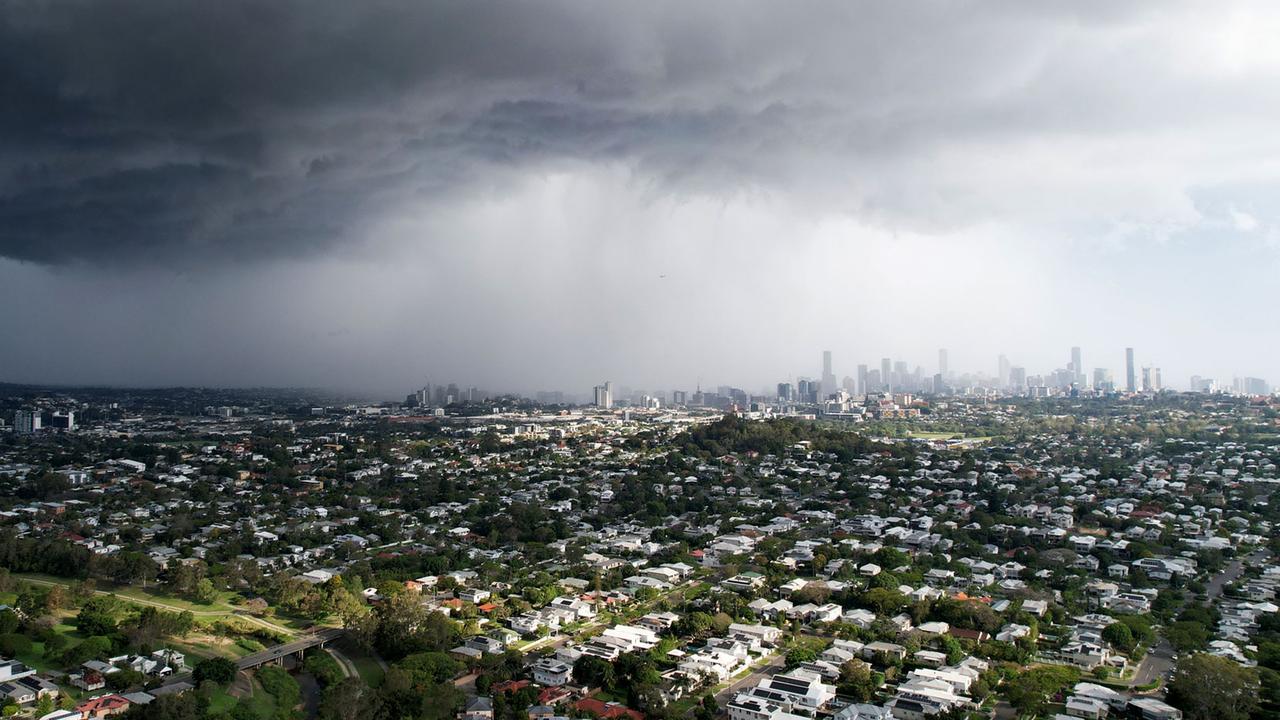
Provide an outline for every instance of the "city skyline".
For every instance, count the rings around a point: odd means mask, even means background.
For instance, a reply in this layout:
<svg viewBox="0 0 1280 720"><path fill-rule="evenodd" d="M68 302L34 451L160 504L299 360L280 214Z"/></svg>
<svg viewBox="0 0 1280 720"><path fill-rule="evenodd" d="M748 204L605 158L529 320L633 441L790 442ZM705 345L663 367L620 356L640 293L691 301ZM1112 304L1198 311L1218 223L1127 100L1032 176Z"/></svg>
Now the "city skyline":
<svg viewBox="0 0 1280 720"><path fill-rule="evenodd" d="M998 354L1027 369L1061 367L1063 348L1082 346L1087 372L1102 366L1124 381L1123 347L1132 346L1179 385L1194 375L1280 377L1280 336L1273 332L1272 289L1280 261L1280 209L1273 188L1280 160L1273 147L1280 62L1264 29L1280 25L1280 9L1264 3L976 7L925 12L908 4L813 3L803 13L768 5L655 3L619 9L573 3L453 7L442 4L285 3L270 15L237 0L212 5L125 0L108 5L51 3L35 18L18 5L0 9L0 84L9 89L0 142L0 324L0 381L133 386L311 386L394 398L428 374L495 388L590 388L604 377L631 378L636 386L691 386L704 376L760 386L811 367L816 350L875 366L885 355L930 368L946 346L952 368L991 371Z"/></svg>

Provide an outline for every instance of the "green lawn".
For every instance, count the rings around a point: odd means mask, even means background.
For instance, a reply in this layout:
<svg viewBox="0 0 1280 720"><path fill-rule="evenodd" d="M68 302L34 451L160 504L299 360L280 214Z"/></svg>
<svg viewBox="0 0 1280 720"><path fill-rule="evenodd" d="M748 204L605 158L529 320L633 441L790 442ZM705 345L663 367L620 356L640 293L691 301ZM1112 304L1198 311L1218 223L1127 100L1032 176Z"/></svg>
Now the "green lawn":
<svg viewBox="0 0 1280 720"><path fill-rule="evenodd" d="M237 698L228 694L226 690L222 688L218 688L210 695L209 699L208 714L215 715L230 711L238 702Z"/></svg>
<svg viewBox="0 0 1280 720"><path fill-rule="evenodd" d="M360 677L371 687L376 688L381 686L385 672L376 659L364 651L349 639L343 639L338 641L336 649L354 665Z"/></svg>
<svg viewBox="0 0 1280 720"><path fill-rule="evenodd" d="M275 716L276 710L275 698L267 692L255 677L252 684L253 690L253 696L239 700L251 709L256 717L267 720Z"/></svg>
<svg viewBox="0 0 1280 720"><path fill-rule="evenodd" d="M208 614L230 613L237 609L229 602L236 594L226 591L218 592L215 600L208 604L196 603L167 593L157 585L145 588L125 585L119 586L99 584L98 590L111 593L121 598L161 604L176 609ZM33 573L12 573L13 578L34 581L38 584L55 584L70 587L74 581L49 575Z"/></svg>

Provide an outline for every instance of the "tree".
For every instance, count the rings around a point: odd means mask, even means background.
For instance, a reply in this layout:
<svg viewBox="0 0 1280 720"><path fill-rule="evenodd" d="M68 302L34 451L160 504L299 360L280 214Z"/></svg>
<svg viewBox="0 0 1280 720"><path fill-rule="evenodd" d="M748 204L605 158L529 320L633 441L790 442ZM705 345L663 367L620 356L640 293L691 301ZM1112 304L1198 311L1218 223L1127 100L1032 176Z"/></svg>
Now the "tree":
<svg viewBox="0 0 1280 720"><path fill-rule="evenodd" d="M207 578L202 578L198 580L192 593L192 599L202 604L211 604L217 597L215 588L211 580Z"/></svg>
<svg viewBox="0 0 1280 720"><path fill-rule="evenodd" d="M96 595L85 602L75 620L76 626L84 635L95 636L109 635L115 631L117 624L116 615L118 604L114 599L103 595Z"/></svg>
<svg viewBox="0 0 1280 720"><path fill-rule="evenodd" d="M1184 711L1184 720L1247 720L1258 705L1260 685L1257 670L1245 668L1226 658L1201 653L1197 653L1180 658L1169 685L1168 702Z"/></svg>
<svg viewBox="0 0 1280 720"><path fill-rule="evenodd" d="M866 702L870 700L875 690L875 685L869 665L861 660L852 659L847 661L840 666L840 675L837 689L840 694L853 699L857 702Z"/></svg>
<svg viewBox="0 0 1280 720"><path fill-rule="evenodd" d="M1132 631L1129 626L1121 622L1113 622L1102 630L1102 638L1116 648L1124 652L1128 652L1133 649L1135 643L1135 639Z"/></svg>
<svg viewBox="0 0 1280 720"><path fill-rule="evenodd" d="M1207 645L1210 638L1210 632L1204 624L1196 621L1177 621L1165 630L1165 634L1171 644L1181 653L1204 649Z"/></svg>
<svg viewBox="0 0 1280 720"><path fill-rule="evenodd" d="M365 695L368 691L367 685L357 676L344 679L326 690L319 708L319 716L325 720L356 720L361 714L365 707L364 703Z"/></svg>
<svg viewBox="0 0 1280 720"><path fill-rule="evenodd" d="M297 681L283 668L275 666L264 666L257 671L257 678L264 688L276 700L277 717L284 719L293 717L293 710L301 701L301 690Z"/></svg>
<svg viewBox="0 0 1280 720"><path fill-rule="evenodd" d="M230 684L234 679L237 669L235 662L229 659L221 657L215 657L199 660L193 670L193 678L198 686L206 681L210 681L218 685L223 686Z"/></svg>
<svg viewBox="0 0 1280 720"><path fill-rule="evenodd" d="M1006 693L1008 700L1020 713L1020 717L1039 715L1043 713L1051 697L1079 679L1079 672L1073 668L1058 666L1039 666L1020 674L1008 683Z"/></svg>
<svg viewBox="0 0 1280 720"><path fill-rule="evenodd" d="M720 711L719 707L714 698L711 694L706 694L701 699L695 708L694 713L695 720L716 720Z"/></svg>
<svg viewBox="0 0 1280 720"><path fill-rule="evenodd" d="M132 705L123 717L127 720L201 720L205 715L205 699L199 693L188 693L163 695L145 704Z"/></svg>
<svg viewBox="0 0 1280 720"><path fill-rule="evenodd" d="M579 683L587 687L607 687L613 683L614 671L612 664L598 657L583 655L576 660L573 669L573 677Z"/></svg>
<svg viewBox="0 0 1280 720"><path fill-rule="evenodd" d="M415 653L404 658L397 665L408 674L415 686L428 686L452 680L464 667L444 652L431 652Z"/></svg>

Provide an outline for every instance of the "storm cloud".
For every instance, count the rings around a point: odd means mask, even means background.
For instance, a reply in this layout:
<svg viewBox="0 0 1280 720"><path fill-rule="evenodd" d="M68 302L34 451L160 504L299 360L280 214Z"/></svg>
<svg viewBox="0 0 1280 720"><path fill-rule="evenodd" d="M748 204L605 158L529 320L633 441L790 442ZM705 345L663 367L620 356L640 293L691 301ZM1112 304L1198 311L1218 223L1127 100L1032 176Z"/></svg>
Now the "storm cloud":
<svg viewBox="0 0 1280 720"><path fill-rule="evenodd" d="M918 229L964 225L1023 202L1000 196L1031 176L1077 170L1037 164L1036 150L1060 141L1067 151L1093 135L1099 141L1201 122L1224 91L1168 50L1168 4L1075 3L659 3L177 2L123 0L111 2L10 3L0 13L0 254L41 263L236 259L313 253L361 237L365 221L409 203L442 203L485 183L502 183L512 170L541 172L564 161L625 162L650 192L725 195L763 191L789 192L823 207ZM1004 154L1024 152L1034 167L1021 168ZM1276 98L1234 98L1257 107ZM984 168L964 163L985 156Z"/></svg>
<svg viewBox="0 0 1280 720"><path fill-rule="evenodd" d="M55 378L157 382L343 382L373 358L333 361L336 341L386 347L419 308L466 296L458 318L364 387L396 388L425 364L521 385L592 382L622 371L659 383L688 382L713 365L742 382L766 382L828 345L860 360L947 344L979 361L1028 338L1117 348L1144 340L1164 357L1182 354L1167 319L1230 315L1236 285L1148 307L1154 287L1211 265L1271 269L1280 235L1277 203L1280 54L1271 41L1280 19L1268 3L892 2L400 2L70 1L9 3L0 8L0 246L9 297L66 285L98 288L75 303L9 319L2 328L25 350L7 358L7 375L26 380L50 369L38 348L54 339L73 344L108 311L163 324L196 321L224 346L259 347L257 362L207 352L193 336L188 350L153 347L154 363L69 363ZM490 360L513 349L470 330L478 323L508 341L574 347L585 332L602 346L590 363L543 347L535 368ZM307 308L328 302L305 279L322 275L338 285L400 289L372 300L364 291L314 317ZM761 323L789 329L784 343L752 345L753 364L716 350L756 335ZM1176 371L1265 372L1265 360L1225 363L1206 353ZM692 309L720 319L714 331L670 334L669 320ZM902 327L929 323L940 304L972 314L926 335ZM1262 316L1251 315L1204 344L1237 343ZM1040 332L1066 298L1068 332ZM287 343L271 339L271 328L311 328ZM1071 277L1025 281L1061 263ZM652 353L635 338L647 332L668 349ZM329 359L297 367L299 347ZM1154 285L1114 291L1139 276ZM269 327L232 321L256 313ZM349 332L328 335L337 317Z"/></svg>

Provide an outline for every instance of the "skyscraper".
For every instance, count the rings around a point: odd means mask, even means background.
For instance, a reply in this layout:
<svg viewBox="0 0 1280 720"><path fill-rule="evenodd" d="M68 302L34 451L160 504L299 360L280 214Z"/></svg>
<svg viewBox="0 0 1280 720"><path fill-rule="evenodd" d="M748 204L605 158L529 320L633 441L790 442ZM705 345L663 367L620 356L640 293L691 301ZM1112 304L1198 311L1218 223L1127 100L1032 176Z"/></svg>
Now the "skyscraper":
<svg viewBox="0 0 1280 720"><path fill-rule="evenodd" d="M15 412L14 425L14 429L17 434L29 434L40 430L42 426L42 413L38 410L19 410Z"/></svg>
<svg viewBox="0 0 1280 720"><path fill-rule="evenodd" d="M857 367L857 394L866 394L872 391L868 386L868 366L865 364L859 364Z"/></svg>
<svg viewBox="0 0 1280 720"><path fill-rule="evenodd" d="M1083 378L1083 369L1081 348L1077 346L1071 348L1071 371L1079 378Z"/></svg>
<svg viewBox="0 0 1280 720"><path fill-rule="evenodd" d="M945 380L948 374L949 368L947 349L943 348L938 350L938 374L942 375L943 379Z"/></svg>
<svg viewBox="0 0 1280 720"><path fill-rule="evenodd" d="M595 406L606 409L612 408L613 404L612 389L612 385L611 381L607 381L602 385L598 385L594 387L594 402Z"/></svg>
<svg viewBox="0 0 1280 720"><path fill-rule="evenodd" d="M1126 390L1129 392L1137 392L1137 380L1135 372L1134 350L1131 346L1126 349Z"/></svg>
<svg viewBox="0 0 1280 720"><path fill-rule="evenodd" d="M892 372L892 363L891 358L882 358L881 365L881 391L890 392L893 390Z"/></svg>
<svg viewBox="0 0 1280 720"><path fill-rule="evenodd" d="M1010 363L1007 357L1003 354L998 356L998 386L1002 389L1008 388L1010 383Z"/></svg>
<svg viewBox="0 0 1280 720"><path fill-rule="evenodd" d="M828 393L835 392L837 388L837 383L832 366L832 353L829 349L823 352L823 371L821 381L821 385L823 393Z"/></svg>
<svg viewBox="0 0 1280 720"><path fill-rule="evenodd" d="M915 388L911 386L911 381L908 374L907 367L907 363L903 361L897 361L894 363L893 384L893 389L898 392L912 392Z"/></svg>

